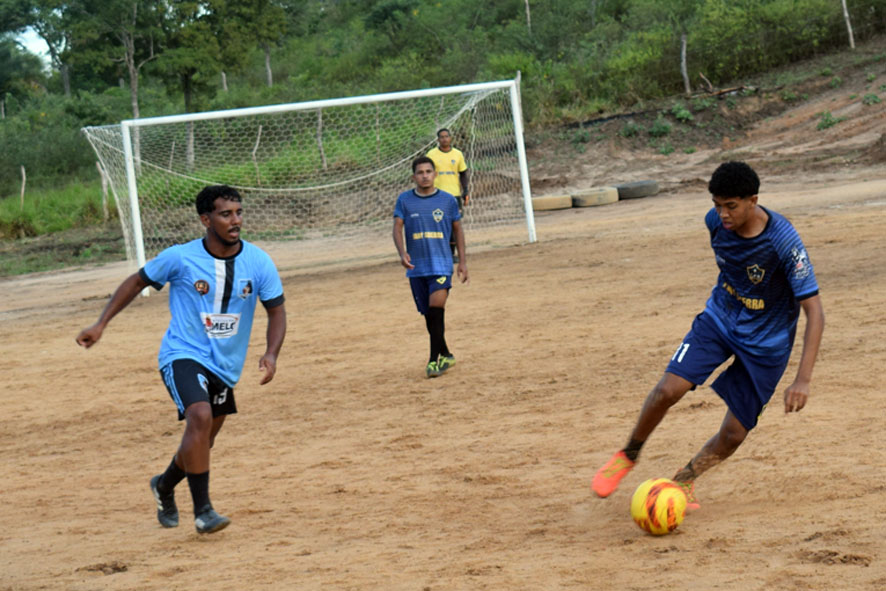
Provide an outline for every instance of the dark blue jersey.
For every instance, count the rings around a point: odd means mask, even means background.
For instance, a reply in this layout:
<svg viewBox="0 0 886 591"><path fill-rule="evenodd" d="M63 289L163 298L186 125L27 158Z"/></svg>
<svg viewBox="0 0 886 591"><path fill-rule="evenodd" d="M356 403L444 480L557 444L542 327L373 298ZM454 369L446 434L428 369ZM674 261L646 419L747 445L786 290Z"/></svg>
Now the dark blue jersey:
<svg viewBox="0 0 886 591"><path fill-rule="evenodd" d="M428 196L419 196L413 189L399 194L393 216L404 220L405 245L414 269L407 270L406 277L435 276L451 276L453 262L450 241L452 230L452 223L461 219L456 199L449 193L439 190Z"/></svg>
<svg viewBox="0 0 886 591"><path fill-rule="evenodd" d="M708 299L705 312L710 314L729 340L753 354L768 355L789 351L792 346L800 309L799 301L816 295L819 289L812 266L802 241L791 223L778 213L763 208L770 218L763 231L753 238L744 238L723 227L716 210L712 208L704 219L710 232L711 244L720 272L717 283Z"/></svg>

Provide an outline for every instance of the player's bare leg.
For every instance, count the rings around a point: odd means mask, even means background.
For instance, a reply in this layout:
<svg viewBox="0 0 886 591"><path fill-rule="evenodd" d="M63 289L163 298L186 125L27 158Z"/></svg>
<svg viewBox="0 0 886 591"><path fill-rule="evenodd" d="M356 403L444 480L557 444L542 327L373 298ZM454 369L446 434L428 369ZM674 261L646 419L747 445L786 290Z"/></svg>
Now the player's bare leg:
<svg viewBox="0 0 886 591"><path fill-rule="evenodd" d="M184 465L194 505L195 525L198 533L213 533L227 527L230 523L229 519L215 512L209 500L209 484L210 446L224 421L213 419L209 402L197 402L188 406L185 412L186 425L178 455Z"/></svg>
<svg viewBox="0 0 886 591"><path fill-rule="evenodd" d="M593 479L591 487L595 494L601 497L607 497L615 491L619 483L633 467L642 446L648 437L662 420L671 406L677 403L692 386L692 383L674 374L666 372L647 396L627 446L614 454L606 464L598 470Z"/></svg>
<svg viewBox="0 0 886 591"><path fill-rule="evenodd" d="M692 386L693 384L683 378L671 373L665 372L660 380L647 396L630 439L634 441L644 442L662 420L670 408L680 400Z"/></svg>
<svg viewBox="0 0 886 591"><path fill-rule="evenodd" d="M703 473L712 468L733 454L744 441L749 432L731 412L727 411L718 433L709 439L702 448L690 462L676 473L673 480L682 485L689 501L686 508L697 509L699 505L694 493L694 480Z"/></svg>

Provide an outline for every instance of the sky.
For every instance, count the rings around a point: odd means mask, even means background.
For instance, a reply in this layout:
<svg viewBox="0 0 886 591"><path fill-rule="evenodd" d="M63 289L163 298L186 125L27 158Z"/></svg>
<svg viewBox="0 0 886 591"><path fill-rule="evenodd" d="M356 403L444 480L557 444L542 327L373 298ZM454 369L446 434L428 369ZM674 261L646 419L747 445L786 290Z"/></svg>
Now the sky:
<svg viewBox="0 0 886 591"><path fill-rule="evenodd" d="M48 50L47 46L33 30L29 28L26 31L18 36L17 40L22 43L27 50L41 58L45 64L49 62Z"/></svg>

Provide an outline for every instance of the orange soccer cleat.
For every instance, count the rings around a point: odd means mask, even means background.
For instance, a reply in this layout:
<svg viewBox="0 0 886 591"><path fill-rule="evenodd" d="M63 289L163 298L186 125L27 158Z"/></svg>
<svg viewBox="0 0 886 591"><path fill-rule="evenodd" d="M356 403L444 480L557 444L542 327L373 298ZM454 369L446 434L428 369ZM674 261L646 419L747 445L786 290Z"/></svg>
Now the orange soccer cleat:
<svg viewBox="0 0 886 591"><path fill-rule="evenodd" d="M633 467L635 462L629 459L623 450L614 454L610 460L596 473L593 479L591 487L594 493L603 498L607 497L615 491L621 481Z"/></svg>

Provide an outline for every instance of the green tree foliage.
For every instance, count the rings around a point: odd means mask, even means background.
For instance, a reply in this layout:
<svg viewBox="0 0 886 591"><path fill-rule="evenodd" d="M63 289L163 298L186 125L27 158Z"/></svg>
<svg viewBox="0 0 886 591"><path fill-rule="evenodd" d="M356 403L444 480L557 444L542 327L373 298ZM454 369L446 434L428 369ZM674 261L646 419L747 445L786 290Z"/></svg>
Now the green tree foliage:
<svg viewBox="0 0 886 591"><path fill-rule="evenodd" d="M2 143L29 134L58 161L46 166L48 172L85 170L83 143L71 138L71 153L65 155L42 143L52 136L65 137L61 124L75 130L102 113L107 124L132 116L135 85L144 116L287 102L513 78L520 71L524 117L530 124L590 118L599 112L628 109L639 102L684 91L680 67L681 37L686 36L688 78L697 89L701 73L716 86L726 86L752 74L848 46L840 2L833 0L529 0L530 30L525 0L163 0L0 0L1 30L16 31L31 25L51 44L54 73L47 85L50 93L59 93L58 72L72 65L71 100L83 102L83 109L73 109L58 97L22 92L34 88L33 77L7 45L4 85L8 89L6 131L0 131L0 151L40 168L29 148ZM886 33L886 0L848 0L858 43ZM16 163L0 170L0 188L17 184ZM221 72L225 72L230 91L221 93ZM129 66L147 63L133 78ZM34 113L46 113L49 123Z"/></svg>
<svg viewBox="0 0 886 591"><path fill-rule="evenodd" d="M23 99L43 89L46 81L39 58L22 50L10 34L0 36L0 101L5 97L14 97L18 99Z"/></svg>

